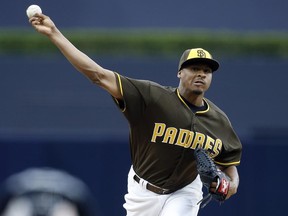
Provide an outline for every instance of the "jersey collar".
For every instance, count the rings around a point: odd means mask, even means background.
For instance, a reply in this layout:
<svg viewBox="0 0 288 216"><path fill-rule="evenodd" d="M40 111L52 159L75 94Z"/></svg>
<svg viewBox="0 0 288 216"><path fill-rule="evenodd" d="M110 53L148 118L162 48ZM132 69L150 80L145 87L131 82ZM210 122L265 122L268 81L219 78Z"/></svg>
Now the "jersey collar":
<svg viewBox="0 0 288 216"><path fill-rule="evenodd" d="M210 108L209 103L205 100L207 99L203 98L204 103L208 106L207 107L206 109L201 111L198 111L194 114L202 114L208 112ZM180 100L186 107L190 109L190 108L183 98L180 94L179 90L177 89L176 88L177 95Z"/></svg>

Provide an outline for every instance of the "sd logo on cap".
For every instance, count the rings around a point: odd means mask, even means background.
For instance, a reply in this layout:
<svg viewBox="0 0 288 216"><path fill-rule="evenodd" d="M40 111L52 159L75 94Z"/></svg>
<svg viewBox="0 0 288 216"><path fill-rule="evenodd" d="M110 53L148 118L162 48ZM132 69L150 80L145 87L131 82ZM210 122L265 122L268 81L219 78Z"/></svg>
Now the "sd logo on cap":
<svg viewBox="0 0 288 216"><path fill-rule="evenodd" d="M185 51L184 52L181 57L179 63L178 71L179 69L179 71L185 67L191 64L205 64L211 68L213 70L211 71L216 71L219 67L219 63L215 60L209 52L201 48L195 48L193 49L189 49Z"/></svg>

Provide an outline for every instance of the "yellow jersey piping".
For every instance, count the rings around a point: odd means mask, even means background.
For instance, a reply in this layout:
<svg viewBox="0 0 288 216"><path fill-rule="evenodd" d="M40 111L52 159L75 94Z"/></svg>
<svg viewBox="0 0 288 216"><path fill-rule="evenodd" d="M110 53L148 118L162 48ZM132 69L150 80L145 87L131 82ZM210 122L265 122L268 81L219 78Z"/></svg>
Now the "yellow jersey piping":
<svg viewBox="0 0 288 216"><path fill-rule="evenodd" d="M206 100L205 99L204 97L203 99L207 105L207 109L202 111L198 111L195 113L200 114L205 113L209 111L210 107ZM187 104L183 99L179 92L178 88L176 91L177 91L177 95L182 102L183 102L186 107L190 109L190 108Z"/></svg>
<svg viewBox="0 0 288 216"><path fill-rule="evenodd" d="M123 91L122 82L120 76L116 71L115 73L117 76L118 81L121 95L122 95L124 101L123 93ZM126 108L125 101L124 102L124 108L120 110L123 112L125 112ZM119 103L117 99L115 98L114 98L118 105L119 105Z"/></svg>
<svg viewBox="0 0 288 216"><path fill-rule="evenodd" d="M186 107L190 109L189 107L183 99L180 94L178 89L175 91L177 91L177 95L178 97Z"/></svg>

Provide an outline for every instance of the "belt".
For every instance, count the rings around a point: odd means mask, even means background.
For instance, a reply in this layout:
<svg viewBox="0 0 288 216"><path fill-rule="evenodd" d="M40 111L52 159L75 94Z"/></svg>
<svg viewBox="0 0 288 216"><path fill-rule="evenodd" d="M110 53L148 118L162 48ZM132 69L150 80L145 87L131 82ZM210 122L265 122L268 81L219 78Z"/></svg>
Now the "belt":
<svg viewBox="0 0 288 216"><path fill-rule="evenodd" d="M163 195L165 194L169 194L175 191L168 189L164 189L154 185L147 182L146 187L146 189L157 194ZM138 184L140 182L140 178L136 175L134 175L133 178Z"/></svg>

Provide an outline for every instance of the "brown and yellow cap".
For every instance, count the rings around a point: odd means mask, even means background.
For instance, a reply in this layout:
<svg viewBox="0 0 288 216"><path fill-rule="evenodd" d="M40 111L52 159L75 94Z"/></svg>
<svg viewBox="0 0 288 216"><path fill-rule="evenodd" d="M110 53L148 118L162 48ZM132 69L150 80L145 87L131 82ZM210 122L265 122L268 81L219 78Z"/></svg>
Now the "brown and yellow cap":
<svg viewBox="0 0 288 216"><path fill-rule="evenodd" d="M191 64L205 64L209 66L212 70L213 72L217 70L219 68L219 64L218 61L215 60L209 52L201 48L195 48L191 49L185 50L180 59L179 64L178 71Z"/></svg>

